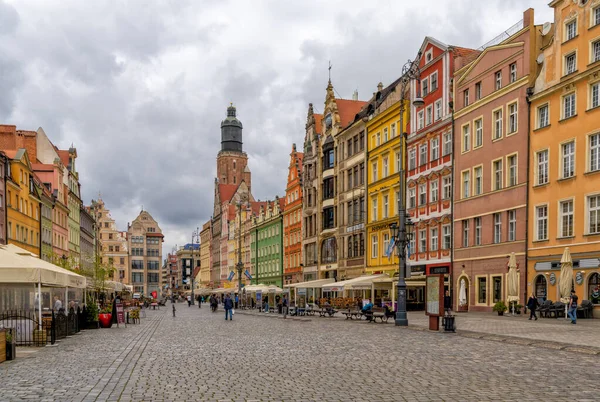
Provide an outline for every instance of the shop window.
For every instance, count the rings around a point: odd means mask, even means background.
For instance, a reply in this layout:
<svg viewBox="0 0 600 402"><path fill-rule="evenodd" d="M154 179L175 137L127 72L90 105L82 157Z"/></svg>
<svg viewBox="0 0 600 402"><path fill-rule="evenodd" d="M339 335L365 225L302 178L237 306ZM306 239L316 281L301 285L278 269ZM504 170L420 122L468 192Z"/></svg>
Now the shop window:
<svg viewBox="0 0 600 402"><path fill-rule="evenodd" d="M502 277L497 276L492 278L493 282L493 303L495 303L502 300Z"/></svg>
<svg viewBox="0 0 600 402"><path fill-rule="evenodd" d="M547 282L545 276L541 275L540 275L536 278L535 283L535 296L538 300L540 302L544 302L547 298Z"/></svg>
<svg viewBox="0 0 600 402"><path fill-rule="evenodd" d="M485 277L481 277L477 279L477 285L478 303L481 304L487 304L487 278Z"/></svg>
<svg viewBox="0 0 600 402"><path fill-rule="evenodd" d="M594 304L600 304L600 273L594 273L590 275L588 282L588 293L590 301Z"/></svg>

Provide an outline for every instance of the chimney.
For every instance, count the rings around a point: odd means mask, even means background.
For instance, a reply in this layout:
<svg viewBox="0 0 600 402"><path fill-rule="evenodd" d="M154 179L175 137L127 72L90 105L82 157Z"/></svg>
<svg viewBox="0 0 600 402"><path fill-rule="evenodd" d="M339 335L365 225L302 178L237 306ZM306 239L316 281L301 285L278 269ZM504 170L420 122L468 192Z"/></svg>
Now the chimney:
<svg viewBox="0 0 600 402"><path fill-rule="evenodd" d="M530 9L525 10L523 14L523 27L527 27L534 24L534 9L532 8L528 8Z"/></svg>
<svg viewBox="0 0 600 402"><path fill-rule="evenodd" d="M356 90L353 92L352 99L353 100L357 101L358 99L358 91Z"/></svg>

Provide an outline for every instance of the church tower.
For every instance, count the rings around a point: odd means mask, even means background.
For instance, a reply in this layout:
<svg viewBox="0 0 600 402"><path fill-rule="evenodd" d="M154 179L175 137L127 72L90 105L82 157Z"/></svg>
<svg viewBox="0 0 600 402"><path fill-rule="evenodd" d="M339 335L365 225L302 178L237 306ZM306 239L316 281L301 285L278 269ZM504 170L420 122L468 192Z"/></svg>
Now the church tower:
<svg viewBox="0 0 600 402"><path fill-rule="evenodd" d="M221 149L217 156L217 177L220 184L225 184L238 185L243 179L250 190L251 187L251 174L247 165L248 159L247 155L243 150L242 131L243 127L241 122L236 118L236 108L231 104L227 109L227 118L221 122Z"/></svg>

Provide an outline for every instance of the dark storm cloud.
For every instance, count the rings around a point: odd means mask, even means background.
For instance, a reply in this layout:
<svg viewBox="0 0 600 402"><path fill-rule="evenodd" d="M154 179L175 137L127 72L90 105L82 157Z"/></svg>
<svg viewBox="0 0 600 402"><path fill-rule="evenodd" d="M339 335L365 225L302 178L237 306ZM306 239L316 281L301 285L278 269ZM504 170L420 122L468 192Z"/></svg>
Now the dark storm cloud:
<svg viewBox="0 0 600 402"><path fill-rule="evenodd" d="M255 197L263 200L283 196L292 142L302 151L307 107L310 101L322 112L329 60L333 62L332 79L338 95L349 99L356 88L361 99L368 99L380 80L386 85L398 77L402 64L416 53L426 34L453 45L477 47L520 19L525 7L534 6L550 15L543 0L441 1L423 11L417 3L386 1L370 4L358 1L286 2L269 0L253 2L143 1L114 2L110 1L82 2L74 0L59 2L0 0L0 122L35 130L40 125L57 145L67 148L72 142L77 148L83 200L88 203L100 193L123 231L143 207L157 219L166 236L166 249L188 241L192 231L212 215L216 155L220 148L220 125L229 102L233 102L244 125L244 149L248 153Z"/></svg>

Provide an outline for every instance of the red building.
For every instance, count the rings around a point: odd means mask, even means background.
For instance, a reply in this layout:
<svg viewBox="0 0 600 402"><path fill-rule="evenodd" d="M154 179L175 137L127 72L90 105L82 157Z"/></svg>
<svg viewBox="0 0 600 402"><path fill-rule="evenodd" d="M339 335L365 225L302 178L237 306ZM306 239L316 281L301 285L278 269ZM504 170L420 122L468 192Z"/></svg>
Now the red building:
<svg viewBox="0 0 600 402"><path fill-rule="evenodd" d="M288 171L288 177L286 191L285 207L283 214L284 240L284 284L301 282L303 278L302 265L302 184L301 180L303 158L304 154L296 151L296 144L293 144Z"/></svg>
<svg viewBox="0 0 600 402"><path fill-rule="evenodd" d="M451 270L452 230L452 162L453 142L452 119L452 79L457 57L473 59L479 52L474 50L450 46L430 37L426 37L420 49L420 92L425 104L421 107L411 106L410 132L407 143L408 156L407 167L407 208L414 225L414 235L410 247L410 271L413 278L430 274L432 268L436 267L436 273L445 273L448 282ZM416 96L418 83L413 81L411 87L411 98Z"/></svg>

